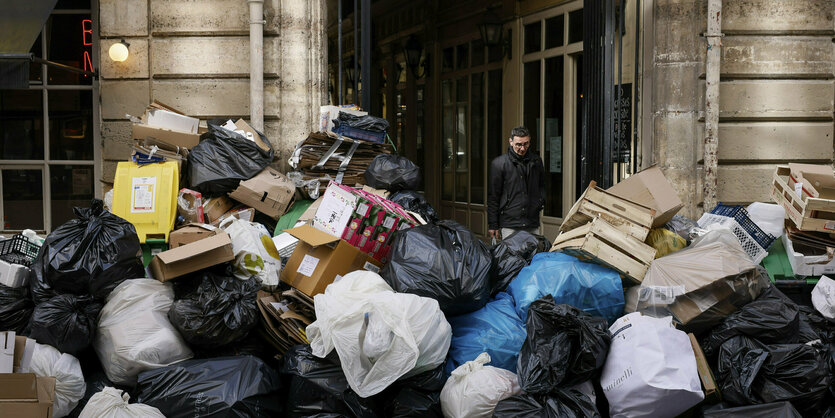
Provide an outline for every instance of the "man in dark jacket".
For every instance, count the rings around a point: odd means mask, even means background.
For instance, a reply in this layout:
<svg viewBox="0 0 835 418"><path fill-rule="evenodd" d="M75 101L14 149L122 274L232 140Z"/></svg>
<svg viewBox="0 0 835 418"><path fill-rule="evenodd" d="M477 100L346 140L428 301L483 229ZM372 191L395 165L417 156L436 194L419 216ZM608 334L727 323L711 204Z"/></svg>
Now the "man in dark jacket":
<svg viewBox="0 0 835 418"><path fill-rule="evenodd" d="M531 141L530 134L527 128L520 126L511 131L507 153L496 158L491 162L488 201L488 227L490 236L494 238L505 238L517 230L524 230L536 234L540 234L540 213L544 207L544 168L541 158L535 152L529 152Z"/></svg>

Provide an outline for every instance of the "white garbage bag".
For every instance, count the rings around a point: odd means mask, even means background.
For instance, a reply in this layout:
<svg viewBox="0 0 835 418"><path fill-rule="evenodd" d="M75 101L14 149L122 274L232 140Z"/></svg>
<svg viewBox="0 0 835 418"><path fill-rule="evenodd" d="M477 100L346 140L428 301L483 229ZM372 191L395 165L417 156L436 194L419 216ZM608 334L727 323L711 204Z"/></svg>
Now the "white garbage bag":
<svg viewBox="0 0 835 418"><path fill-rule="evenodd" d="M779 238L784 233L785 209L781 206L777 204L773 204L758 202L754 202L747 207L747 211L750 219L765 232Z"/></svg>
<svg viewBox="0 0 835 418"><path fill-rule="evenodd" d="M170 284L151 279L133 279L122 282L108 296L107 301L100 314L97 333L93 346L102 364L105 373L112 382L117 384L133 386L139 373L143 371L163 367L173 363L191 358L193 354L187 344L169 321L168 312L174 302L174 293Z"/></svg>
<svg viewBox="0 0 835 418"><path fill-rule="evenodd" d="M233 217L229 217L218 226L230 235L235 259L233 263L235 267L235 277L242 280L246 280L255 275L262 282L262 287L268 290L272 290L278 287L281 268L280 256L270 234L263 225Z"/></svg>
<svg viewBox="0 0 835 418"><path fill-rule="evenodd" d="M121 390L111 387L105 387L102 391L95 394L91 397L80 414L78 418L166 418L157 408L148 405L137 403L129 404L130 396Z"/></svg>
<svg viewBox="0 0 835 418"><path fill-rule="evenodd" d="M58 418L66 416L73 410L85 393L86 386L79 360L70 354L62 353L50 345L35 344L28 372L33 373L41 377L52 377L56 379L53 407L53 417Z"/></svg>
<svg viewBox="0 0 835 418"><path fill-rule="evenodd" d="M356 271L347 274L341 279L328 286L323 294L316 295L314 299L317 320L306 328L313 355L323 358L335 348L340 359L343 371L351 388L361 397L368 397L379 393L399 378L410 376L434 369L444 363L451 339L451 329L436 300L409 294L395 293L378 274L366 271Z"/></svg>
<svg viewBox="0 0 835 418"><path fill-rule="evenodd" d="M835 280L822 275L821 278L813 289L811 295L812 304L818 312L829 321L835 321Z"/></svg>
<svg viewBox="0 0 835 418"><path fill-rule="evenodd" d="M447 418L466 418L491 417L498 402L511 396L521 393L521 389L516 374L507 370L485 365L490 362L490 355L485 352L480 354L475 360L466 362L454 370L441 391L440 398L443 415Z"/></svg>
<svg viewBox="0 0 835 418"><path fill-rule="evenodd" d="M698 374L695 356L688 335L672 326L672 317L655 318L637 313L632 313L619 318L610 328L612 341L600 380L603 391L609 403L611 417L675 417L704 399Z"/></svg>

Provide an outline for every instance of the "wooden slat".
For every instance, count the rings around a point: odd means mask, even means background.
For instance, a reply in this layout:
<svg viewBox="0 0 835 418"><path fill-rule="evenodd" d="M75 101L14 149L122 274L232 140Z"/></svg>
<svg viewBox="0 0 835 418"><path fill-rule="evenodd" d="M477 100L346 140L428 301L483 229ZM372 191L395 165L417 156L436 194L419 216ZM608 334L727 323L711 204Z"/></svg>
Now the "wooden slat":
<svg viewBox="0 0 835 418"><path fill-rule="evenodd" d="M790 187L785 179L790 175L790 169L786 166L781 166L775 170L770 194L773 200L784 208L787 216L799 229L807 231L835 232L835 200L800 197Z"/></svg>
<svg viewBox="0 0 835 418"><path fill-rule="evenodd" d="M579 227L598 217L602 217L615 227L643 241L646 237L652 224L653 209L631 202L608 193L601 189L597 188L594 181L589 186L571 208L560 228L564 232Z"/></svg>
<svg viewBox="0 0 835 418"><path fill-rule="evenodd" d="M657 250L654 248L630 236L624 234L611 225L601 219L597 219L591 225L590 233L607 241L615 246L624 253L646 264L648 264L654 260Z"/></svg>
<svg viewBox="0 0 835 418"><path fill-rule="evenodd" d="M610 212L606 209L590 201L585 201L581 204L580 213L587 215L589 220L593 220L597 216L604 219L614 227L635 238L642 241L646 239L650 229L649 227L637 224L615 214Z"/></svg>
<svg viewBox="0 0 835 418"><path fill-rule="evenodd" d="M587 196L588 200L606 208L610 211L623 217L637 224L650 227L653 221L654 210L650 208L615 196L598 188L593 188Z"/></svg>
<svg viewBox="0 0 835 418"><path fill-rule="evenodd" d="M648 265L644 265L612 248L604 242L592 237L583 245L582 250L593 256L607 266L617 271L623 276L638 284L641 283L648 269Z"/></svg>

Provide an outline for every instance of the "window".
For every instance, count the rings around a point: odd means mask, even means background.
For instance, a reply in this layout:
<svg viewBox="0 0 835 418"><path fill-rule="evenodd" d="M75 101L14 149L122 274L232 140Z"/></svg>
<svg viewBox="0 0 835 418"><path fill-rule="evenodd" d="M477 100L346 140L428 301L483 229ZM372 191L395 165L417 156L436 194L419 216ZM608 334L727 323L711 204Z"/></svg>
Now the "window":
<svg viewBox="0 0 835 418"><path fill-rule="evenodd" d="M98 111L97 86L92 77L44 65L32 64L30 68L30 84L28 89L0 90L0 172L2 231L11 232L29 228L42 232L48 232L73 218L72 207L87 206L95 194L95 187L98 128L96 115ZM98 57L93 48L97 43L91 11L94 7L90 0L59 0L30 51L40 58L92 72L97 67Z"/></svg>

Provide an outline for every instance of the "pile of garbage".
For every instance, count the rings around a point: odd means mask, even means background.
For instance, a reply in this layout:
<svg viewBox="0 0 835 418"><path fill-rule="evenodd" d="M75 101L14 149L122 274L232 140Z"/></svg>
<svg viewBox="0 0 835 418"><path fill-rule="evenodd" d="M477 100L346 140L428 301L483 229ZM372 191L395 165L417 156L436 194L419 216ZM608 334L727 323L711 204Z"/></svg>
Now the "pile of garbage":
<svg viewBox="0 0 835 418"><path fill-rule="evenodd" d="M786 239L825 246L827 238L808 230L812 218L790 216L781 206L756 203L748 208L720 205L695 222L678 214L682 203L658 167L645 170L604 191L592 183L567 214L554 241L521 230L491 245L463 225L442 218L420 193L420 169L382 142L387 124L356 110L323 106L323 130L299 142L295 173L278 172L269 140L242 120L209 120L206 125L155 102L135 124L133 161L120 163L111 194L75 211L76 217L41 239L31 232L0 241L0 416L64 417L309 416L396 417L662 417L835 416L835 282L823 275L799 292L785 283L800 281L773 258L786 254ZM792 181L821 177L807 168Z"/></svg>

